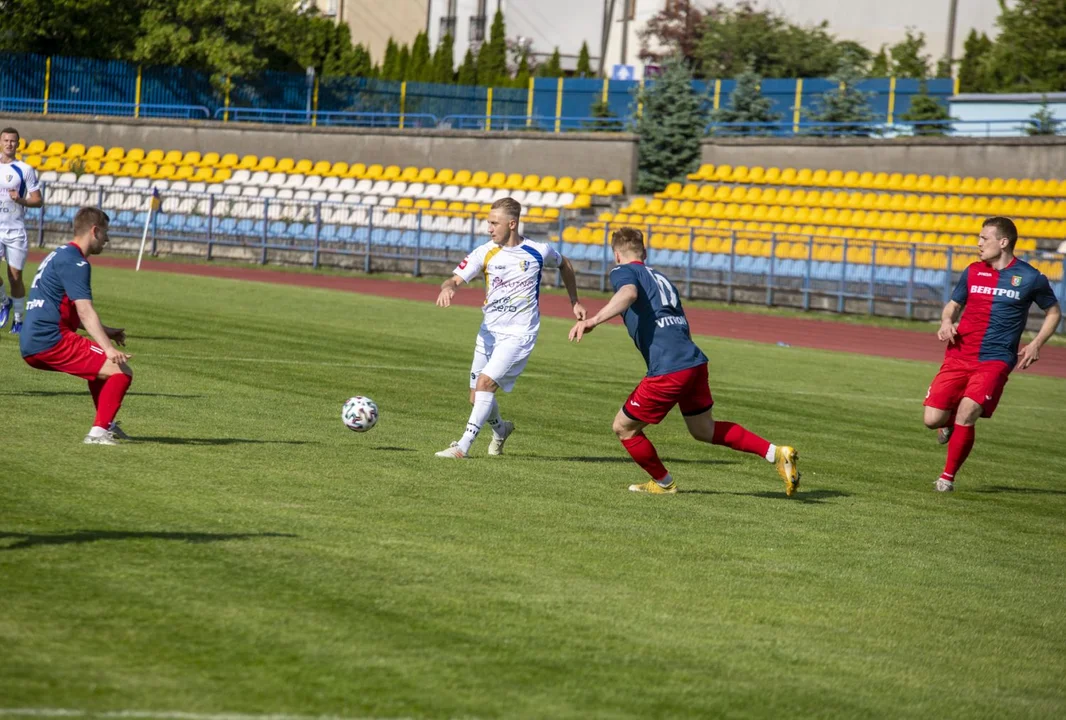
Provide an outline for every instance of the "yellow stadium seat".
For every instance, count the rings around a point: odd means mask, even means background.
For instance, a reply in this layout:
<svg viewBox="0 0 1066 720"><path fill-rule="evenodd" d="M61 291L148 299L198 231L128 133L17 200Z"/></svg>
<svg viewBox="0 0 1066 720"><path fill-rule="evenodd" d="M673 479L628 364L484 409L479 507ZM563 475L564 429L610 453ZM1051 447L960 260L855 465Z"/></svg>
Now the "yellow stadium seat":
<svg viewBox="0 0 1066 720"><path fill-rule="evenodd" d="M438 199L432 201L431 206L431 210L442 211L447 209L447 201Z"/></svg>
<svg viewBox="0 0 1066 720"><path fill-rule="evenodd" d="M273 172L277 165L277 159L273 156L261 156L252 170L255 172Z"/></svg>
<svg viewBox="0 0 1066 720"><path fill-rule="evenodd" d="M434 182L437 175L436 169L431 167L424 167L419 170L417 175L415 181L427 184Z"/></svg>
<svg viewBox="0 0 1066 720"><path fill-rule="evenodd" d="M412 166L408 166L403 168L397 179L402 182L410 183L415 181L418 177L420 168Z"/></svg>
<svg viewBox="0 0 1066 720"><path fill-rule="evenodd" d="M159 149L153 149L146 154L142 162L156 164L158 165L165 158L165 152ZM130 160L128 156L126 160Z"/></svg>
<svg viewBox="0 0 1066 720"><path fill-rule="evenodd" d="M161 160L161 164L168 165L179 165L183 157L182 151L176 150L171 150L166 152L164 156Z"/></svg>
<svg viewBox="0 0 1066 720"><path fill-rule="evenodd" d="M278 159L272 169L272 172L292 173L295 167L295 162L294 158L284 157ZM208 156L205 155L205 165Z"/></svg>
<svg viewBox="0 0 1066 720"><path fill-rule="evenodd" d="M396 208L414 208L414 198L410 197L402 197L397 199Z"/></svg>
<svg viewBox="0 0 1066 720"><path fill-rule="evenodd" d="M67 147L64 153L65 156L72 159L77 158L82 158L85 154L85 146L80 143L74 143Z"/></svg>
<svg viewBox="0 0 1066 720"><path fill-rule="evenodd" d="M27 155L42 155L46 149L46 145L45 141L38 139L34 139L28 143L22 152Z"/></svg>
<svg viewBox="0 0 1066 720"><path fill-rule="evenodd" d="M575 193L583 193L587 192L590 184L588 177L580 177L573 181L573 185L569 191Z"/></svg>
<svg viewBox="0 0 1066 720"><path fill-rule="evenodd" d="M127 162L122 164L120 168L113 173L117 177L133 177L140 167L139 163L133 162Z"/></svg>
<svg viewBox="0 0 1066 720"><path fill-rule="evenodd" d="M714 170L714 176L710 179L724 182L729 180L732 175L733 170L731 165L717 165Z"/></svg>
<svg viewBox="0 0 1066 720"><path fill-rule="evenodd" d="M558 219L560 214L558 208L553 207L545 208L544 214L546 219L550 220L554 220Z"/></svg>
<svg viewBox="0 0 1066 720"><path fill-rule="evenodd" d="M574 182L573 178L567 176L563 176L558 178L556 183L555 190L558 193L568 192L572 190Z"/></svg>
<svg viewBox="0 0 1066 720"><path fill-rule="evenodd" d="M105 149L101 146L96 145L88 147L84 154L84 160L103 160L106 154Z"/></svg>
<svg viewBox="0 0 1066 720"><path fill-rule="evenodd" d="M591 196L587 194L577 194L575 200L567 207L574 209L581 209L591 207Z"/></svg>
<svg viewBox="0 0 1066 720"><path fill-rule="evenodd" d="M395 165L391 165L384 168L380 178L382 180L396 181L400 178L402 171L400 167Z"/></svg>
<svg viewBox="0 0 1066 720"><path fill-rule="evenodd" d="M522 186L524 178L522 174L518 173L512 173L507 175L503 185L503 188L507 190L517 190Z"/></svg>
<svg viewBox="0 0 1066 720"><path fill-rule="evenodd" d="M845 181L845 176L843 171L839 170L833 170L828 173L825 183L828 187L838 188L841 187L850 187L851 185ZM850 174L855 172L851 170L849 174Z"/></svg>
<svg viewBox="0 0 1066 720"><path fill-rule="evenodd" d="M246 154L241 157L234 169L240 169L254 171L258 164L259 159L256 155Z"/></svg>
<svg viewBox="0 0 1066 720"><path fill-rule="evenodd" d="M804 168L797 171L793 184L804 186L808 186L812 184L811 182L813 175L812 169Z"/></svg>
<svg viewBox="0 0 1066 720"><path fill-rule="evenodd" d="M333 177L342 178L346 176L350 169L349 163L342 161L332 162L329 171L324 174L328 177Z"/></svg>
<svg viewBox="0 0 1066 720"><path fill-rule="evenodd" d="M178 164L182 165L197 166L200 164L202 158L200 152L196 151L190 151L185 153L184 153Z"/></svg>
<svg viewBox="0 0 1066 720"><path fill-rule="evenodd" d="M493 172L482 185L482 187L487 187L491 189L502 189L505 185L507 181L507 175L502 172Z"/></svg>
<svg viewBox="0 0 1066 720"><path fill-rule="evenodd" d="M127 163L139 163L145 159L145 151L140 148L132 148L126 153L123 161Z"/></svg>
<svg viewBox="0 0 1066 720"><path fill-rule="evenodd" d="M361 179L366 175L368 168L362 163L352 163L347 168L346 172L344 173L344 177Z"/></svg>
<svg viewBox="0 0 1066 720"><path fill-rule="evenodd" d="M454 184L476 187L486 187L489 176L486 171L480 171L472 172L468 170L459 170L456 174Z"/></svg>
<svg viewBox="0 0 1066 720"><path fill-rule="evenodd" d="M138 166L138 169L131 175L135 178L150 178L154 176L158 169L158 166L153 162L147 162Z"/></svg>
<svg viewBox="0 0 1066 720"><path fill-rule="evenodd" d="M21 160L36 169L40 167L42 163L42 159L40 155L23 155Z"/></svg>
<svg viewBox="0 0 1066 720"><path fill-rule="evenodd" d="M232 176L232 170L228 168L216 168L213 172L211 182L223 182L229 180Z"/></svg>
<svg viewBox="0 0 1066 720"><path fill-rule="evenodd" d="M199 164L202 167L212 169L218 165L221 159L219 153L215 152L208 152L203 154Z"/></svg>
<svg viewBox="0 0 1066 720"><path fill-rule="evenodd" d="M104 157L105 162L110 161L122 162L125 157L125 150L121 147L115 147L109 148Z"/></svg>
<svg viewBox="0 0 1066 720"><path fill-rule="evenodd" d="M42 163L39 168L42 171L58 171L62 169L65 160L59 156L52 156L46 157L42 156Z"/></svg>
<svg viewBox="0 0 1066 720"><path fill-rule="evenodd" d="M362 175L362 179L377 180L382 179L385 168L379 164L373 164L367 167L366 167ZM350 172L354 171L357 166L353 166Z"/></svg>
<svg viewBox="0 0 1066 720"><path fill-rule="evenodd" d="M530 217L538 218L543 217L543 208L539 206L534 206L529 208L526 214Z"/></svg>
<svg viewBox="0 0 1066 720"><path fill-rule="evenodd" d="M176 181L179 180L189 180L194 174L195 170L193 167L186 165L182 165L177 167L176 171L172 179Z"/></svg>
<svg viewBox="0 0 1066 720"><path fill-rule="evenodd" d="M154 179L172 179L176 173L176 166L172 164L166 164L159 167L156 173L151 177Z"/></svg>
<svg viewBox="0 0 1066 720"><path fill-rule="evenodd" d="M314 165L310 159L300 159L294 163L292 169L287 171L293 174L309 174Z"/></svg>
<svg viewBox="0 0 1066 720"><path fill-rule="evenodd" d="M121 168L121 164L117 161L104 161L96 174L101 175L115 175Z"/></svg>
<svg viewBox="0 0 1066 720"><path fill-rule="evenodd" d="M594 195L603 195L606 189L606 181L600 178L595 178L588 187L587 193Z"/></svg>
<svg viewBox="0 0 1066 720"><path fill-rule="evenodd" d="M540 176L536 174L531 174L523 177L521 185L518 189L529 191L535 191L539 187L540 181Z"/></svg>
<svg viewBox="0 0 1066 720"><path fill-rule="evenodd" d="M325 160L315 162L308 171L309 175L323 176L329 173L332 168L332 162Z"/></svg>

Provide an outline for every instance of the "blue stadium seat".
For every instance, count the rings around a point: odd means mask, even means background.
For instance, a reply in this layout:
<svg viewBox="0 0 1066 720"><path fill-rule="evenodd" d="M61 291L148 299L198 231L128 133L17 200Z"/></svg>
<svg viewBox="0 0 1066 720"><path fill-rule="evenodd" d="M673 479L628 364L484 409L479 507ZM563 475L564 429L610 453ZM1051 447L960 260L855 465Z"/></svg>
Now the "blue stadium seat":
<svg viewBox="0 0 1066 720"><path fill-rule="evenodd" d="M351 225L340 225L337 230L337 240L347 242L351 242L354 237L354 231Z"/></svg>

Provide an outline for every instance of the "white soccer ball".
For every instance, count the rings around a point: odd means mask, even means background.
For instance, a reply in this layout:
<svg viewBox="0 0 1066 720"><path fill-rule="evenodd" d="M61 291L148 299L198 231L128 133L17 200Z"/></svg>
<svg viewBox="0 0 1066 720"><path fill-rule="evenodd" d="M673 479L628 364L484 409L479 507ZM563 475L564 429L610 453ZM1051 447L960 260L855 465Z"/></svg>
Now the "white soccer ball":
<svg viewBox="0 0 1066 720"><path fill-rule="evenodd" d="M342 410L342 419L346 427L355 432L367 432L375 426L379 417L378 407L371 399L361 396L355 396L346 401Z"/></svg>

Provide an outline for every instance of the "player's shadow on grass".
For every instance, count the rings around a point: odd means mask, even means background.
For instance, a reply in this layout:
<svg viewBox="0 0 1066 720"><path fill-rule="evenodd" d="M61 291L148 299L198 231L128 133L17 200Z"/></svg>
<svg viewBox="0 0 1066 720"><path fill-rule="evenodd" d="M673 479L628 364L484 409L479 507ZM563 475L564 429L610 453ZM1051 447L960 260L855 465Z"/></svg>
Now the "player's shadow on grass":
<svg viewBox="0 0 1066 720"><path fill-rule="evenodd" d="M972 490L972 492L989 494L994 493L1004 493L1027 494L1040 495L1038 494L1066 495L1066 490L1061 490L1037 488L1001 486L991 486Z"/></svg>
<svg viewBox="0 0 1066 720"><path fill-rule="evenodd" d="M416 450L412 448L401 447L393 446L376 446L370 449L377 451L404 452L416 452Z"/></svg>
<svg viewBox="0 0 1066 720"><path fill-rule="evenodd" d="M834 490L813 490L804 492L801 487L793 497L788 497L783 490L777 491L741 492L706 490L691 490L679 489L677 494L722 495L730 495L742 497L752 497L764 499L783 500L805 504L823 504L826 500L843 497L850 497L850 493Z"/></svg>
<svg viewBox="0 0 1066 720"><path fill-rule="evenodd" d="M521 455L516 455L511 456L528 460L555 461L587 463L612 463L633 464L633 460L627 456L555 456ZM729 465L738 464L738 461L730 460L704 459L685 459L665 457L661 459L663 463L668 464L720 465Z"/></svg>
<svg viewBox="0 0 1066 720"><path fill-rule="evenodd" d="M127 338L132 341L140 340L161 341L186 341L201 340L205 338L198 336L158 336L134 335Z"/></svg>
<svg viewBox="0 0 1066 720"><path fill-rule="evenodd" d="M285 440L268 440L244 438L203 438L160 436L139 436L131 436L131 442L138 443L151 443L169 445L223 446L249 444L272 444L297 445L318 444L317 441Z"/></svg>
<svg viewBox="0 0 1066 720"><path fill-rule="evenodd" d="M12 533L0 531L0 551L7 551L27 549L38 546L51 545L83 544L106 540L152 539L193 543L205 543L262 538L291 538L299 536L285 533L212 533L178 532L125 531L78 530L64 533L46 534ZM5 545L4 541L12 538L17 539L13 544Z"/></svg>
<svg viewBox="0 0 1066 720"><path fill-rule="evenodd" d="M24 390L22 391L0 391L0 396L52 397L71 396L86 396L89 394L85 390L77 391L57 391L35 390ZM178 399L197 399L205 397L201 395L185 394L157 393L132 391L125 394L128 396L151 397Z"/></svg>

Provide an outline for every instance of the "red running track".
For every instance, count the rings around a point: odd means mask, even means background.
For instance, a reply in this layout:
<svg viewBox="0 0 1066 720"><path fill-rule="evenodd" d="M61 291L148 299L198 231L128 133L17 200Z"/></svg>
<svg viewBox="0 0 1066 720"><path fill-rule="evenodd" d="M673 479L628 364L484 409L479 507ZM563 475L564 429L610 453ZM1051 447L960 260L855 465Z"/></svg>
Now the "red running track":
<svg viewBox="0 0 1066 720"><path fill-rule="evenodd" d="M694 334L767 343L783 342L792 346L876 356L938 363L942 360L944 347L935 337L934 326L930 325L926 332L879 327L825 320L792 318L734 311L691 308L685 311ZM296 273L276 270L147 260L142 263L142 271L176 273L339 290L378 296L434 302L438 292L437 285L369 278ZM1044 346L1038 363L1025 372L1066 379L1066 348ZM547 294L541 297L541 310L547 316L572 317L568 299L559 295ZM453 300L457 305L480 306L484 297L479 289L460 289ZM130 269L136 265L132 258L116 257L96 257L92 263L102 266ZM591 314L603 304L595 302L585 305Z"/></svg>

